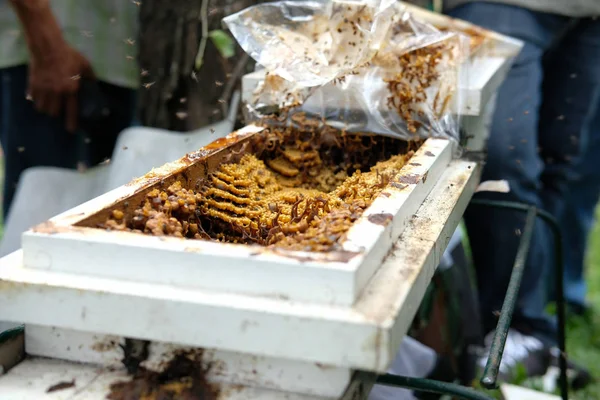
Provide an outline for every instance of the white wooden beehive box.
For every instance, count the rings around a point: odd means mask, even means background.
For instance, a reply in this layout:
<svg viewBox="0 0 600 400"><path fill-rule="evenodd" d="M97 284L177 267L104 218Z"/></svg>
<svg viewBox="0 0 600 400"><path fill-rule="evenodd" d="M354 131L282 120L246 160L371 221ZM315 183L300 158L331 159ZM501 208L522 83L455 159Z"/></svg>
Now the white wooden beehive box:
<svg viewBox="0 0 600 400"><path fill-rule="evenodd" d="M451 159L452 143L441 139L428 139L401 170L349 231L342 250L320 253L287 251L255 246L151 236L127 232L107 231L93 227L115 208L125 209L136 206L147 192L182 175L192 182L220 163L229 152L237 152L249 138L261 131L259 127L251 125L179 160L154 170L147 175L60 215L24 233L22 239L23 261L26 268L149 283L167 283L176 287L271 297L300 301L348 306L353 304L425 198L434 186Z"/></svg>
<svg viewBox="0 0 600 400"><path fill-rule="evenodd" d="M208 361L216 361L221 365L209 379L264 388L259 397L252 388L239 392L241 398L282 398L284 392L274 392L273 397L261 395L271 390L305 394L312 400L340 400L339 395L351 389L355 370L385 372L392 361L444 251L478 183L480 168L475 162L456 160L450 163L439 180L354 304L350 306L342 306L295 301L272 297L227 293L179 287L166 283L149 283L28 268L23 265L22 251L0 259L0 302L11 305L0 310L0 320L26 322L27 354L88 363L92 365L114 367L123 355L118 347L125 337L152 341L150 361L164 358L180 347L205 348ZM52 366L34 361L0 382L0 394L9 393L16 388L26 393L34 393L29 387L20 387L20 382L36 380L36 388L46 388L52 380L37 379L30 373ZM81 392L92 398L105 398L111 379L126 380L126 375L118 371L114 373L101 372L102 389L93 385ZM81 389L91 377L78 379L77 394ZM70 378L79 369L64 364ZM242 397L241 393L254 393L252 397Z"/></svg>
<svg viewBox="0 0 600 400"><path fill-rule="evenodd" d="M43 225L41 233L30 234L44 237L46 249L54 239L72 244L82 243L77 264L69 264L71 269L53 268L54 262L43 268L27 264L24 249L0 260L0 302L11 306L0 309L0 320L26 323L26 349L28 354L109 367L117 367L123 354L119 346L126 337L151 341L150 362L169 358L180 348L205 349L205 360L221 365L208 376L210 380L220 383L246 386L234 396L224 395L223 399L282 398L333 400L353 391L357 370L384 372L392 362L442 254L478 182L479 166L472 161L450 160L448 142L432 140L422 147L395 179L410 183L384 192L397 196L400 210L411 200L415 210L404 220L406 225L394 227L397 215L393 213L386 227L368 221L368 215L381 215L369 209L365 218L355 225L372 223L386 239L380 242L387 252L371 266L373 272L354 302L348 305L288 298L271 294L215 289L212 282L195 286L181 279L161 281L152 276L160 265L166 270L172 268L173 255L182 252L181 245L162 254L161 246L143 276L122 277L107 271L129 250L138 253L165 240L138 234L119 235L120 242L104 243L106 252L95 270L89 268L86 250L93 247L97 228ZM123 201L163 180L163 174L172 175L206 156L240 145L260 128L249 127L193 155L155 171L123 188L120 197L110 193L94 201L97 205L85 215L86 205L66 214L78 222L113 204L104 198ZM75 368L63 363L59 365L72 378L78 377L78 386L70 390L92 398L104 398L111 382L128 378L122 371L106 372L78 376L75 372L89 367ZM25 394L35 391L18 383L35 379L35 388L46 387L53 381L34 378L35 371L55 368L34 360L0 382L0 395L19 389ZM329 267L326 260L305 259L315 254L291 255L290 261L269 264L266 268L287 270L289 280L296 281L294 273L310 264L311 273ZM215 268L204 262L191 263L177 273L191 273L192 269ZM250 270L244 277L250 287L259 275ZM247 247L243 245L227 245L228 256ZM224 279L233 274L228 263L221 263ZM421 175L411 168L425 166L428 159L433 164ZM325 280L314 274L317 283L306 288L317 289ZM402 231L399 239L392 243L393 228ZM59 260L73 251L64 245ZM248 263L244 258L237 267L241 274ZM136 235L136 245L128 248L130 235ZM423 201L418 202L411 197L424 192ZM216 260L225 252L213 254L206 250ZM195 250L189 257L202 257ZM128 263L120 263L121 268L128 269ZM103 381L101 387L90 382ZM117 245L125 248L112 251Z"/></svg>

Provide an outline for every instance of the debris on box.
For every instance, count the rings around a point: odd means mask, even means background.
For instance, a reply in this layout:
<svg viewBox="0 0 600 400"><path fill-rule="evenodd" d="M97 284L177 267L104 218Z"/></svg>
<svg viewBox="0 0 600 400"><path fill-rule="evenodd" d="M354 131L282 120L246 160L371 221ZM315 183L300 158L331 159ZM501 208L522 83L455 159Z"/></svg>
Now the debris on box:
<svg viewBox="0 0 600 400"><path fill-rule="evenodd" d="M111 385L111 392L106 399L113 400L144 399L149 400L183 399L192 400L214 400L218 398L219 388L205 379L209 368L202 364L202 350L192 350L178 353L158 372L142 368L127 381L118 382Z"/></svg>

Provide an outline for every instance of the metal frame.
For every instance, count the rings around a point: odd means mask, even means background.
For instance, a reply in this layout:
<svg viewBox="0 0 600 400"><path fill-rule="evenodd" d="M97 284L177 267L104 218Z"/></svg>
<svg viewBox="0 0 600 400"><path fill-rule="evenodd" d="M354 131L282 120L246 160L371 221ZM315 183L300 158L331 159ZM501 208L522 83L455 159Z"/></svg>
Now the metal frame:
<svg viewBox="0 0 600 400"><path fill-rule="evenodd" d="M567 364L565 322L566 323L563 279L563 260L562 238L559 224L551 214L534 206L517 202L476 199L472 199L471 205L515 210L527 213L525 225L517 251L509 283L490 351L483 375L480 381L483 387L487 389L498 389L497 378L506 340L522 279L526 258L529 250L535 222L538 217L548 224L553 232L555 243L555 262L557 305L559 361L560 374L559 383L562 400L568 400ZM377 383L383 385L401 387L426 392L451 395L468 400L492 400L492 398L482 393L461 385L426 379L416 378L387 374L379 377Z"/></svg>

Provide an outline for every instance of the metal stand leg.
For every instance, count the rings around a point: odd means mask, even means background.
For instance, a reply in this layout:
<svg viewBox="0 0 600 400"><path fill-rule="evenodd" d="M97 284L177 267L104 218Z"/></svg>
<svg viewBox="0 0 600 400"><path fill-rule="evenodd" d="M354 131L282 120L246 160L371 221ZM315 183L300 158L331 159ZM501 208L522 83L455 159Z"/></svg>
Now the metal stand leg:
<svg viewBox="0 0 600 400"><path fill-rule="evenodd" d="M497 379L505 345L507 334L510 327L518 293L521 286L522 278L526 260L529 250L537 212L536 208L532 207L528 212L522 237L517 252L506 295L503 303L498 322L491 345L489 357L487 361L481 381L482 386L488 389L494 389L498 388Z"/></svg>
<svg viewBox="0 0 600 400"><path fill-rule="evenodd" d="M488 206L522 211L530 213L533 209L536 215L549 225L553 233L555 244L555 272L557 276L556 283L557 304L558 334L557 340L560 353L559 358L559 364L560 374L559 383L562 400L568 400L567 360L566 351L566 322L564 292L564 271L562 241L562 236L558 222L552 215L543 210L539 210L533 206L516 202L473 199L471 202L472 205ZM490 380L484 383L482 377L482 384L490 382L492 377L494 382L497 376L497 371L495 376L489 376ZM490 354L486 368L490 365L494 355ZM503 329L505 335L509 327L501 326L499 322L498 327ZM522 237L519 249L521 249L525 237ZM507 293L508 298L512 293ZM517 254L516 266L519 254ZM518 287L517 292L513 293L516 298ZM498 328L496 334L498 336Z"/></svg>
<svg viewBox="0 0 600 400"><path fill-rule="evenodd" d="M546 212L530 205L514 202L473 199L470 205L475 205L509 209L526 212L527 216L524 231L518 248L505 299L502 308L485 369L481 382L484 387L491 389L497 389L497 378L503 352L523 274L526 259L530 245L536 218L539 217L549 225L553 233L555 241L555 271L558 276L556 280L558 336L560 379L561 400L568 400L567 362L566 355L565 312L563 278L563 259L562 238L559 224L553 216ZM469 400L492 399L486 395L460 385L424 379L385 374L379 377L376 383L391 386L396 386L404 388L427 392L452 395Z"/></svg>

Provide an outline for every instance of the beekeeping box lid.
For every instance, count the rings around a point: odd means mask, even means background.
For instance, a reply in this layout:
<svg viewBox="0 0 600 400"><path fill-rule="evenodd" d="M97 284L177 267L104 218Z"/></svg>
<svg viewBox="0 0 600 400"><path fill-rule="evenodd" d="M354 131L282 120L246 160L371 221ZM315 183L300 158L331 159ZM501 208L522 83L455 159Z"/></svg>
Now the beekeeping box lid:
<svg viewBox="0 0 600 400"><path fill-rule="evenodd" d="M223 157L240 152L242 147L256 135L264 133L261 127L250 125L193 153L153 171L147 175L58 216L24 233L22 243L24 264L27 268L150 283L169 284L175 287L192 288L339 305L352 305L389 252L393 242L398 238L446 168L451 159L452 143L442 139L428 139L390 181L381 193L349 230L340 249L326 252L292 251L278 248L235 244L201 240L188 240L164 236L156 237L129 232L111 231L91 227L116 208L130 207L152 189L167 181L184 175L189 182L207 174L209 169L222 163Z"/></svg>

